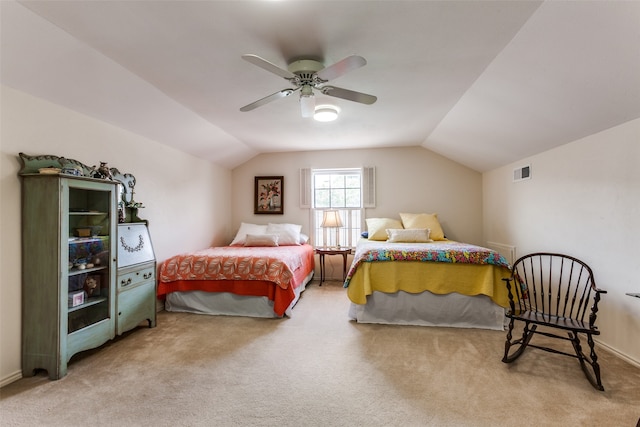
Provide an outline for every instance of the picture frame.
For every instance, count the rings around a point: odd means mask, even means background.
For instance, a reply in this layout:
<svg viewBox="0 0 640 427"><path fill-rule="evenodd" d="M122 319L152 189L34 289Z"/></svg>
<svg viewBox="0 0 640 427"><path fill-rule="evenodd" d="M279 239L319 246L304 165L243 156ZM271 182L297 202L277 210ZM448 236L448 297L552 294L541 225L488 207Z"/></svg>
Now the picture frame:
<svg viewBox="0 0 640 427"><path fill-rule="evenodd" d="M284 188L284 180L283 176L256 176L254 186L254 214L283 214L284 198L283 200Z"/></svg>
<svg viewBox="0 0 640 427"><path fill-rule="evenodd" d="M87 276L84 282L83 290L84 290L86 297L90 298L93 297L99 297L101 294L101 276L98 274L91 274Z"/></svg>

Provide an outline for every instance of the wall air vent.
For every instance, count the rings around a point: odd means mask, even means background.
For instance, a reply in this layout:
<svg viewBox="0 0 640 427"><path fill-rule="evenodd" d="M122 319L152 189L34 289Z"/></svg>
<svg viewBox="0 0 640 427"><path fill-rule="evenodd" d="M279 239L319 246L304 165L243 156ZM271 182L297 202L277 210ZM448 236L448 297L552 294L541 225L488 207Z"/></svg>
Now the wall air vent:
<svg viewBox="0 0 640 427"><path fill-rule="evenodd" d="M517 182L525 180L531 179L531 166L527 165L514 169L513 174L513 182Z"/></svg>

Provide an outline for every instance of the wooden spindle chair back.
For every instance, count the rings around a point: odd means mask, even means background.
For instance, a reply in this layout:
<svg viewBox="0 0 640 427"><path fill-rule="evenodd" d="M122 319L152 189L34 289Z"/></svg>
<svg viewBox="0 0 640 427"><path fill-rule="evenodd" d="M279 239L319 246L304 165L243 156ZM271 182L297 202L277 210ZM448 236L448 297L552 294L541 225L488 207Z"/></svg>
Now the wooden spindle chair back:
<svg viewBox="0 0 640 427"><path fill-rule="evenodd" d="M510 319L508 329L503 362L510 363L517 359L528 346L555 353L577 358L587 378L596 389L604 390L601 382L600 371L594 347L593 336L600 333L595 325L596 321L600 296L607 292L597 288L591 268L584 262L571 256L553 253L533 253L519 258L513 265L511 278L505 280L509 295L510 307L507 315ZM536 334L571 341L575 354L565 352L554 348L531 344L531 338ZM513 340L512 335L515 321L524 322L524 331L521 338ZM589 357L583 353L579 334L585 335L590 348ZM553 330L562 330L566 335L561 335ZM548 330L538 330L538 325L543 326ZM587 368L587 364L591 367L591 371Z"/></svg>

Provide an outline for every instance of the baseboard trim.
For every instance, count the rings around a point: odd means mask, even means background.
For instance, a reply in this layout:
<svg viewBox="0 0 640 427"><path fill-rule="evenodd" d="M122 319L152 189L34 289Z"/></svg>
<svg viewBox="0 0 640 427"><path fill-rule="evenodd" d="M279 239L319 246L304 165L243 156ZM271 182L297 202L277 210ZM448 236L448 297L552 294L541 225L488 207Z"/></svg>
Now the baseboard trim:
<svg viewBox="0 0 640 427"><path fill-rule="evenodd" d="M613 348L606 344L605 344L598 340L593 339L598 347L600 347L625 361L634 366L640 368L640 361L636 360L628 355L619 351L619 350Z"/></svg>
<svg viewBox="0 0 640 427"><path fill-rule="evenodd" d="M5 377L0 380L0 388L5 386L18 380L22 378L22 372L23 371L19 370Z"/></svg>

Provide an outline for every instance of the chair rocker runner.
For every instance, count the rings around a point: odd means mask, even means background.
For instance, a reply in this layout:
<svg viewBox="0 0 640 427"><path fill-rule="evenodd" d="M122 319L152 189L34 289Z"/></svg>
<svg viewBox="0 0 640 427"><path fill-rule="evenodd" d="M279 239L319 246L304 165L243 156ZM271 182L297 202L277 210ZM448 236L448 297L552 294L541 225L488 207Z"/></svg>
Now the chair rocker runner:
<svg viewBox="0 0 640 427"><path fill-rule="evenodd" d="M601 334L595 325L600 298L606 291L597 288L591 268L583 262L571 256L552 253L533 253L520 258L514 263L511 277L504 280L507 285L510 308L506 315L510 319L506 338L504 355L502 362L511 363L520 357L528 346L555 353L577 358L584 373L594 388L604 391L600 375L600 369L594 347L593 335ZM571 341L575 355L557 349L531 344L530 341L535 334ZM515 321L525 322L522 338L511 340ZM588 357L583 351L579 334L585 334L590 350ZM555 329L558 333L537 330L539 326ZM560 331L565 331L567 336L559 335Z"/></svg>

